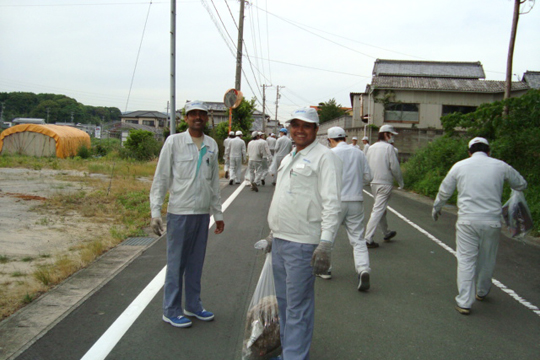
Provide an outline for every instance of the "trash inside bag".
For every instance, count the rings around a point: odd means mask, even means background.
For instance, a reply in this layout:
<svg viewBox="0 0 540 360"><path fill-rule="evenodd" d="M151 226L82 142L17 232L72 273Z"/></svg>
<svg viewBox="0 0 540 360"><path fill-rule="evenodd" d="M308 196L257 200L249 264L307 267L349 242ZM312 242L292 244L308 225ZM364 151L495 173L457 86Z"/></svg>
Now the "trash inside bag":
<svg viewBox="0 0 540 360"><path fill-rule="evenodd" d="M272 254L268 253L256 288L250 304L246 319L246 327L243 345L242 360L266 360L278 356L281 352L278 305L276 296L272 266Z"/></svg>
<svg viewBox="0 0 540 360"><path fill-rule="evenodd" d="M502 215L510 237L515 238L522 238L532 229L533 225L532 218L523 193L519 191L512 190L511 197L504 205L502 209Z"/></svg>

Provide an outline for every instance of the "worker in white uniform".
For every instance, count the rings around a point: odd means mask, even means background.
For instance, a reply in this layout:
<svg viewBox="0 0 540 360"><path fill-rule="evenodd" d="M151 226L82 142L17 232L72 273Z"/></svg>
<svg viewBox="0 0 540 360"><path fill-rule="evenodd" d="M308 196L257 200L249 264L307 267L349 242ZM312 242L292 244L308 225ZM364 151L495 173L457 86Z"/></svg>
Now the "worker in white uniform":
<svg viewBox="0 0 540 360"><path fill-rule="evenodd" d="M275 150L275 154L270 170L271 175L275 177L272 183L275 187L277 179L277 172L283 159L291 152L292 148L292 141L288 138L287 134L288 132L286 128L281 128L279 133L279 137L276 142Z"/></svg>
<svg viewBox="0 0 540 360"><path fill-rule="evenodd" d="M358 140L358 139L356 136L352 138L352 143L349 145L355 148L360 149L359 145L357 144Z"/></svg>
<svg viewBox="0 0 540 360"><path fill-rule="evenodd" d="M214 319L214 314L204 309L201 299L201 279L206 249L210 219L211 214L216 221L215 234L223 233L224 226L220 195L218 155L219 151L216 141L202 133L208 121L208 108L203 102L197 100L188 103L185 108L187 131L169 136L162 147L150 192L151 226L154 232L160 237L164 230L161 215L161 208L167 192L170 192L167 213L167 263L164 288L162 320L173 326L183 328L189 327L193 324L189 317L194 317L203 321L210 321ZM185 305L181 306L183 289L185 287Z"/></svg>
<svg viewBox="0 0 540 360"><path fill-rule="evenodd" d="M251 188L252 191L258 192L258 188L261 184L262 172L262 161L265 156L271 156L271 155L267 147L266 141L261 141L260 136L258 131L253 131L252 136L252 140L248 144L247 150L248 156L248 162L249 176Z"/></svg>
<svg viewBox="0 0 540 360"><path fill-rule="evenodd" d="M277 139L276 138L274 133L271 133L267 138L266 140L268 144L268 146L272 155L273 157L275 152L275 147Z"/></svg>
<svg viewBox="0 0 540 360"><path fill-rule="evenodd" d="M234 131L230 131L229 133L229 137L225 138L223 142L224 150L223 158L224 162L224 164L225 178L228 179L229 177L229 160L226 156L228 145L231 139L235 137L235 133Z"/></svg>
<svg viewBox="0 0 540 360"><path fill-rule="evenodd" d="M362 151L350 146L346 142L346 133L341 127L332 127L327 131L329 144L332 150L342 161L343 168L342 173L341 208L338 223L344 225L347 231L349 241L353 249L353 254L355 266L358 278L357 290L362 291L367 291L370 287L370 270L369 256L364 235L364 224L363 187L371 182L372 178L371 172L365 156ZM325 275L319 277L328 279L332 277L330 271ZM334 241L337 233L334 236Z"/></svg>
<svg viewBox="0 0 540 360"><path fill-rule="evenodd" d="M230 141L228 148L226 150L225 156L229 159L230 169L230 178L229 185L237 184L241 184L241 176L242 164L246 159L246 145L242 137L242 131L239 130L235 132L236 137Z"/></svg>
<svg viewBox="0 0 540 360"><path fill-rule="evenodd" d="M398 134L392 125L384 125L379 129L378 140L375 144L371 145L367 154L367 158L373 177L371 184L371 188L374 199L374 203L369 221L366 228L366 239L368 248L376 248L380 245L373 240L377 227L383 234L383 238L385 242L389 242L397 233L388 229L386 214L386 210L392 193L394 178L402 189L404 185L403 179L397 156L392 144L394 140L393 137Z"/></svg>
<svg viewBox="0 0 540 360"><path fill-rule="evenodd" d="M362 150L365 156L366 154L367 156L367 152L370 146L369 143L369 138L366 136L365 135L362 139L362 141L364 145Z"/></svg>
<svg viewBox="0 0 540 360"><path fill-rule="evenodd" d="M274 237L271 247L273 272L279 311L279 321L283 360L308 360L314 327L315 305L315 294L314 290L315 274L326 273L329 269L333 238L338 226L338 215L340 211L341 178L342 170L341 161L330 149L316 141L319 119L315 109L307 107L295 111L289 121L291 135L296 144L296 150L284 158L278 172L279 179L271 203L268 216L269 227Z"/></svg>
<svg viewBox="0 0 540 360"><path fill-rule="evenodd" d="M456 225L457 279L458 294L456 298L456 309L460 314L468 315L475 300L483 301L490 291L492 284L492 277L495 266L501 229L501 217L502 209L501 200L504 182L507 181L512 189L520 191L525 190L528 182L513 168L503 161L489 157L490 149L488 141L484 138L476 137L471 140L468 145L469 158L457 162L450 170L441 184L433 206L432 215L435 222L441 214L441 209L457 188L458 194L457 204L458 208L458 217Z"/></svg>
<svg viewBox="0 0 540 360"><path fill-rule="evenodd" d="M262 185L265 185L265 179L268 174L269 170L269 165L271 164L272 160L272 154L269 147L268 143L265 138L264 136L265 136L263 132L259 132L259 141L261 142L260 146L264 148L263 153L261 171L260 177L261 179L260 181Z"/></svg>

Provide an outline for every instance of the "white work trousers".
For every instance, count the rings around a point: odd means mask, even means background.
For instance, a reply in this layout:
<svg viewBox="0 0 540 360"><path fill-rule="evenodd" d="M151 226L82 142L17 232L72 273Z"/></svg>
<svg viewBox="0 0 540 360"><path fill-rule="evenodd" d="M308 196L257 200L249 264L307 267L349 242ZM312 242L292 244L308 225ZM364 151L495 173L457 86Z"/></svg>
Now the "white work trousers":
<svg viewBox="0 0 540 360"><path fill-rule="evenodd" d="M501 225L500 221L458 220L456 226L457 263L458 261L457 274L457 285L459 293L456 299L457 305L463 308L470 308L475 300L475 294L482 296L486 296L490 291L492 284L492 277L495 266L501 230Z"/></svg>
<svg viewBox="0 0 540 360"><path fill-rule="evenodd" d="M230 175L229 173L230 179L234 181L232 182L240 183L241 181L242 160L242 157L230 157L229 164L230 170L229 168Z"/></svg>
<svg viewBox="0 0 540 360"><path fill-rule="evenodd" d="M250 181L255 183L256 185L260 185L260 184L262 177L262 161L249 160L248 169L249 167L249 177Z"/></svg>
<svg viewBox="0 0 540 360"><path fill-rule="evenodd" d="M374 197L374 203L369 221L366 228L366 241L370 243L373 242L373 238L378 227L385 237L389 233L386 215L386 210L392 193L393 185L377 184L371 184L372 194Z"/></svg>
<svg viewBox="0 0 540 360"><path fill-rule="evenodd" d="M339 216L339 223L344 225L346 229L350 243L353 248L353 254L356 272L359 274L363 271L370 272L370 267L368 250L366 245L366 241L364 237L364 226L363 222L364 218L364 207L362 201L343 201L341 204L341 210Z"/></svg>

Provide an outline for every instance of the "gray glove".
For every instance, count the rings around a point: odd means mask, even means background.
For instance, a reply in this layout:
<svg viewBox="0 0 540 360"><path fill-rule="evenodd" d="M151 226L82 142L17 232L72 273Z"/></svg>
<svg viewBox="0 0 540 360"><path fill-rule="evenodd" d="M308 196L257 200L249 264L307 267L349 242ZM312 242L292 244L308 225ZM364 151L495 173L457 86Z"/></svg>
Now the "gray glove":
<svg viewBox="0 0 540 360"><path fill-rule="evenodd" d="M161 218L152 218L151 221L151 227L153 231L156 235L161 236L164 230L163 226L163 222Z"/></svg>
<svg viewBox="0 0 540 360"><path fill-rule="evenodd" d="M315 250L312 257L311 264L313 268L313 273L316 275L322 274L326 274L330 268L331 264L332 241L321 240L319 244Z"/></svg>
<svg viewBox="0 0 540 360"><path fill-rule="evenodd" d="M441 214L441 210L437 210L434 208L433 207L432 213L432 217L434 221L437 221L439 217Z"/></svg>
<svg viewBox="0 0 540 360"><path fill-rule="evenodd" d="M274 239L273 234L271 231L270 234L266 237L267 245L265 249L264 248L264 253L270 253L272 249L273 239Z"/></svg>

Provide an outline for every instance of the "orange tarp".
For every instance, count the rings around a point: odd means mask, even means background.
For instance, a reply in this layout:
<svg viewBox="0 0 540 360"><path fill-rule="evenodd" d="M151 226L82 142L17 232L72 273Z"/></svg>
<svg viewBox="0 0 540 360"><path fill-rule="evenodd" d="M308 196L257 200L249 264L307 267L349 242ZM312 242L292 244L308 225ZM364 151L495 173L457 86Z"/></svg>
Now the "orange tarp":
<svg viewBox="0 0 540 360"><path fill-rule="evenodd" d="M9 128L0 133L0 153L2 150L4 138L10 135L26 131L40 133L46 135L55 139L56 143L56 156L59 158L64 158L72 156L76 156L79 148L83 144L90 148L91 144L90 137L86 132L69 126L51 125L25 124L20 124Z"/></svg>

